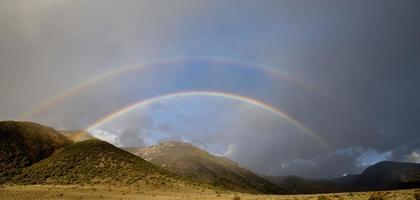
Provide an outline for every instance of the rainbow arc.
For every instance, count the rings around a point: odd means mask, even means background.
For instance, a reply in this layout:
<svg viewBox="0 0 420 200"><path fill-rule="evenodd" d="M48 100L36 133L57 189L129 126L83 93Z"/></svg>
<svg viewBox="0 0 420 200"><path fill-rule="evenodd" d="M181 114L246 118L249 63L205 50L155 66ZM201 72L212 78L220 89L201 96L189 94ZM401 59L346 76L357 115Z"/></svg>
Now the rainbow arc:
<svg viewBox="0 0 420 200"><path fill-rule="evenodd" d="M23 119L28 119L58 104L68 98L81 92L86 89L118 76L129 73L135 71L139 71L144 70L150 68L155 68L152 66L158 66L174 64L190 61L206 61L212 64L221 64L226 65L233 64L230 66L237 67L248 67L257 69L261 70L266 73L279 79L289 82L306 89L313 91L317 91L321 94L328 96L326 92L312 85L296 79L276 68L259 65L238 60L219 58L194 58L176 57L176 58L154 61L140 64L118 67L114 69L99 75L73 86L66 90L45 100L30 110L26 112L21 114L18 118Z"/></svg>
<svg viewBox="0 0 420 200"><path fill-rule="evenodd" d="M150 98L141 100L137 102L130 105L126 106L99 119L89 126L85 131L91 132L96 129L108 122L114 119L131 111L160 102L164 100L175 98L193 96L198 96L217 97L231 99L235 100L255 106L259 108L267 111L285 120L289 123L295 126L308 135L314 139L323 146L327 146L323 139L310 129L305 126L297 120L292 117L286 113L272 106L255 99L235 94L229 93L220 92L212 91L185 91L183 92L178 92Z"/></svg>

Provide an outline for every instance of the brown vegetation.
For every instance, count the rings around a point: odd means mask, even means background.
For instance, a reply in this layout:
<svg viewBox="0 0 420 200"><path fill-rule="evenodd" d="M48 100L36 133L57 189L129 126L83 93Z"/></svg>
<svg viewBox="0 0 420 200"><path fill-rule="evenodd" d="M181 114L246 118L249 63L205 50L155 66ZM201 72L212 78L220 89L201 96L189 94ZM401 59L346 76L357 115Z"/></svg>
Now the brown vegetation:
<svg viewBox="0 0 420 200"><path fill-rule="evenodd" d="M35 123L27 122L3 121L0 124L0 182L4 182L21 173L22 169L48 157L58 150L66 146L71 144L71 141L52 128L46 127Z"/></svg>
<svg viewBox="0 0 420 200"><path fill-rule="evenodd" d="M416 190L405 190L384 192L378 193L364 192L346 193L316 195L258 195L239 193L233 194L226 191L217 193L211 189L197 190L187 187L180 189L174 189L166 188L146 190L142 188L128 187L117 187L100 185L90 186L77 186L73 185L65 186L35 185L29 186L7 186L0 189L0 199L5 200L22 200L26 199L37 200L45 200L62 199L66 200L85 199L94 200L107 199L111 200L115 199L126 200L149 199L162 200L178 200L182 199L187 200L191 199L210 200L299 200L361 200L367 200L371 198L379 198L387 200L414 200L416 195Z"/></svg>

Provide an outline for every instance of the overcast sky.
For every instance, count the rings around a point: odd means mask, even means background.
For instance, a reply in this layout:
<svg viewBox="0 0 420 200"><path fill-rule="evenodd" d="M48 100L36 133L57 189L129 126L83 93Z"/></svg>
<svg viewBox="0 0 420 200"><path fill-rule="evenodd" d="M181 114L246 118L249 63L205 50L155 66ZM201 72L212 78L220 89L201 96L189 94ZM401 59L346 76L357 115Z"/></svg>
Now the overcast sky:
<svg viewBox="0 0 420 200"><path fill-rule="evenodd" d="M306 177L335 177L360 172L368 166L382 160L420 162L420 2L416 0L395 1L391 0L316 1L312 0L209 1L185 0L174 1L102 0L79 1L75 0L0 0L0 119L31 120L60 129L85 129L99 119L122 108L145 99L183 91L214 91L238 95L262 102L286 113L307 127L328 145L323 144L289 121L257 106L237 99L211 96L194 96L170 98L133 109L95 128L93 134L119 146L145 146L168 140L181 140L191 142L216 154L224 155L261 174L278 175L294 174ZM128 66L145 64L144 67L119 73L111 73Z"/></svg>

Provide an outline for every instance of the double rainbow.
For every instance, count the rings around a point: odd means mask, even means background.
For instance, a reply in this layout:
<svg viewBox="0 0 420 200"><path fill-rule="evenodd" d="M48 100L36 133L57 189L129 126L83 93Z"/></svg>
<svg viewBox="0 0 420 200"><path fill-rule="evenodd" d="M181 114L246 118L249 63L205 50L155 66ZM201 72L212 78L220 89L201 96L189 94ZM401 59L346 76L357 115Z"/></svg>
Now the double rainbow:
<svg viewBox="0 0 420 200"><path fill-rule="evenodd" d="M25 119L31 118L56 105L68 98L81 92L84 90L106 81L115 77L135 71L139 71L160 66L174 64L174 66L181 66L176 64L189 61L205 61L211 64L215 64L228 65L234 67L241 67L258 69L267 74L281 80L289 82L293 84L311 91L315 91L324 96L331 96L321 89L312 85L296 79L281 71L275 68L236 60L219 58L193 58L177 57L170 59L162 60L127 66L119 67L115 69L91 78L72 87L52 97L47 99L29 111L22 114L20 118ZM180 97L193 96L206 96L226 98L235 100L253 105L270 112L279 117L287 121L295 126L324 146L327 146L324 140L314 132L286 113L272 106L258 100L236 94L214 91L185 91L183 92L172 93L147 99L144 99L132 104L124 107L101 118L92 124L86 129L87 131L95 129L109 121L132 110L145 106L150 105L163 100Z"/></svg>

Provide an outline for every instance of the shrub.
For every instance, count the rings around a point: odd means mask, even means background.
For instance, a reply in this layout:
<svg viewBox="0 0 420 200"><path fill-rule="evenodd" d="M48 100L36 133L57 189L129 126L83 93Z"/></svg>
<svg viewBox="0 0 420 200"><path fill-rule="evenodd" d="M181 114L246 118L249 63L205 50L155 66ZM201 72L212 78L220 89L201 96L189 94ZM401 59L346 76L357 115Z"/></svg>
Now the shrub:
<svg viewBox="0 0 420 200"><path fill-rule="evenodd" d="M233 200L241 200L240 196L235 195L233 198Z"/></svg>
<svg viewBox="0 0 420 200"><path fill-rule="evenodd" d="M384 198L382 194L378 193L375 193L371 195L368 200L384 200Z"/></svg>
<svg viewBox="0 0 420 200"><path fill-rule="evenodd" d="M413 196L415 200L420 200L420 193L418 192L413 195Z"/></svg>
<svg viewBox="0 0 420 200"><path fill-rule="evenodd" d="M321 196L323 195L317 197L319 198L316 199L321 200L327 200L331 199L326 196Z"/></svg>

